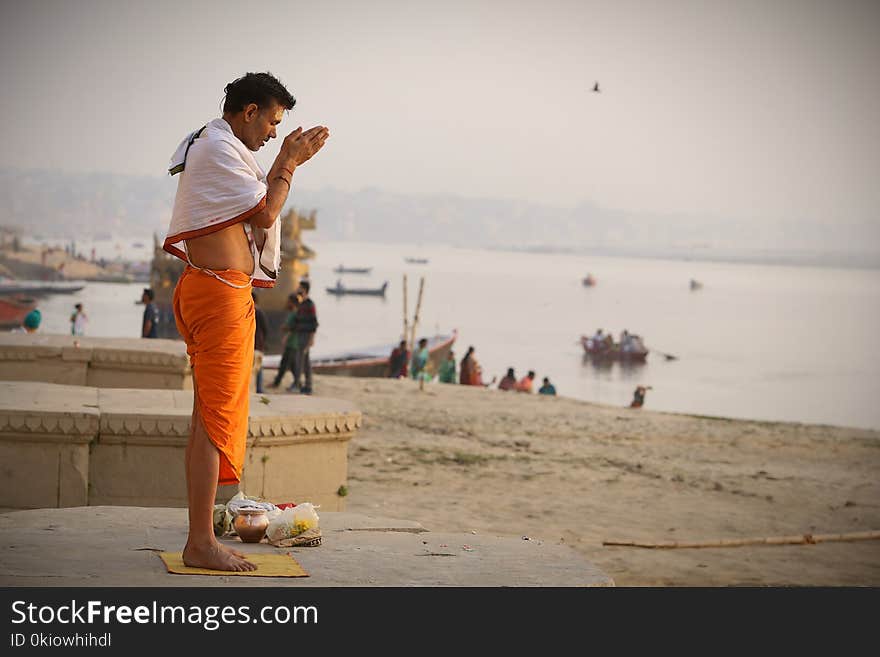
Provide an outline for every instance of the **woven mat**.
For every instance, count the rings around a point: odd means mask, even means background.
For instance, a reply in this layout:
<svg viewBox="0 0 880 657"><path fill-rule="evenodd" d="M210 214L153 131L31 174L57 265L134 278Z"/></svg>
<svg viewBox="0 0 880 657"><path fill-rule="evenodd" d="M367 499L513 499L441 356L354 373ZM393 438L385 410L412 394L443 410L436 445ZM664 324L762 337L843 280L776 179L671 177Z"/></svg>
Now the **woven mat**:
<svg viewBox="0 0 880 657"><path fill-rule="evenodd" d="M162 559L169 573L191 575L255 576L260 577L305 577L310 576L293 557L288 554L270 553L247 553L246 558L258 567L253 571L227 571L188 567L183 562L181 552L162 552L157 555Z"/></svg>

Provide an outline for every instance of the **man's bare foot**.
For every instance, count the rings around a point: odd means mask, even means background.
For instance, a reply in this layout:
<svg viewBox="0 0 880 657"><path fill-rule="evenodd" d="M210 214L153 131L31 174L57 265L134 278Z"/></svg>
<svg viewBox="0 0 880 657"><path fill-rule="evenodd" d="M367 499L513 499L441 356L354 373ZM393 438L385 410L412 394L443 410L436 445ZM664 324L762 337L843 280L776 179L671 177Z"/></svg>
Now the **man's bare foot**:
<svg viewBox="0 0 880 657"><path fill-rule="evenodd" d="M183 561L186 566L207 569L238 572L252 571L258 568L255 564L225 548L218 543L215 542L211 544L196 546L188 542L183 551Z"/></svg>
<svg viewBox="0 0 880 657"><path fill-rule="evenodd" d="M230 546L222 544L223 543L218 543L220 548L229 552L238 557L242 558L246 558L246 554L237 550Z"/></svg>

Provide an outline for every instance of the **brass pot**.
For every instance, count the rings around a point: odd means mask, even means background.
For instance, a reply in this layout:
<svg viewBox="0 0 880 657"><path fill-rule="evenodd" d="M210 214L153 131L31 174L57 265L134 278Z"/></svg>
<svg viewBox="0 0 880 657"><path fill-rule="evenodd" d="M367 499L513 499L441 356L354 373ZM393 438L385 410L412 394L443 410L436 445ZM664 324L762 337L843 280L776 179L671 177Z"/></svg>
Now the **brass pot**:
<svg viewBox="0 0 880 657"><path fill-rule="evenodd" d="M253 543L257 543L262 540L269 523L266 510L261 509L241 509L235 517L233 523L233 527L240 538L242 542Z"/></svg>

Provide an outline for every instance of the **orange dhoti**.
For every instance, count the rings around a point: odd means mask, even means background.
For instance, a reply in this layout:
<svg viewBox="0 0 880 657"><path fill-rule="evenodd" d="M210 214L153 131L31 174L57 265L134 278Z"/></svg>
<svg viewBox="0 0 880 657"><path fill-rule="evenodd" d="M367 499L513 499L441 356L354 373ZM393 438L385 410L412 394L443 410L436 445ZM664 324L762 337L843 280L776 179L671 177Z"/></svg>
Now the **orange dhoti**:
<svg viewBox="0 0 880 657"><path fill-rule="evenodd" d="M255 312L251 293L250 276L235 270L216 271L228 284L208 273L187 266L178 281L172 298L176 325L186 343L192 369L195 401L208 437L220 452L219 485L234 484L240 482L244 459L249 419L249 383L253 365L255 324Z"/></svg>

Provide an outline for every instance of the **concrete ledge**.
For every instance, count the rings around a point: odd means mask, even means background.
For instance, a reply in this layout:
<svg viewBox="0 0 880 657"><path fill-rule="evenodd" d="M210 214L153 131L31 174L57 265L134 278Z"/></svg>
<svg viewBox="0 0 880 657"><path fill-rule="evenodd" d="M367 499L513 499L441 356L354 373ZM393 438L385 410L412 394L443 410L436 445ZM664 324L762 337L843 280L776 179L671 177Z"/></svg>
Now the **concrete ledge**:
<svg viewBox="0 0 880 657"><path fill-rule="evenodd" d="M0 495L5 507L22 508L92 505L187 506L183 462L191 423L192 391L183 390L102 389L31 382L0 382L0 455L3 459ZM349 402L318 397L279 395L251 396L248 447L241 485L221 489L219 500L227 499L239 490L277 501L310 501L328 510L344 510L344 498L337 495L339 487L347 483L347 445L361 423L361 413Z"/></svg>
<svg viewBox="0 0 880 657"><path fill-rule="evenodd" d="M38 381L72 385L85 385L98 387L134 388L192 389L192 377L184 342L173 340L115 338L96 338L56 335L0 333L0 380Z"/></svg>
<svg viewBox="0 0 880 657"><path fill-rule="evenodd" d="M309 574L306 578L272 578L229 576L189 576L168 574L155 551L180 551L186 539L187 519L185 509L152 509L125 507L88 507L69 509L48 509L0 513L0 586L112 587L117 586L283 587L406 586L476 586L561 587L614 586L613 579L567 546L512 538L428 531L416 522L319 510L324 543L320 547L276 549L267 544L242 544L236 539L227 542L246 552L291 552Z"/></svg>
<svg viewBox="0 0 880 657"><path fill-rule="evenodd" d="M80 506L88 503L89 446L98 436L99 418L97 389L92 388L25 383L21 384L0 383L0 494L4 506L22 508L53 506Z"/></svg>

